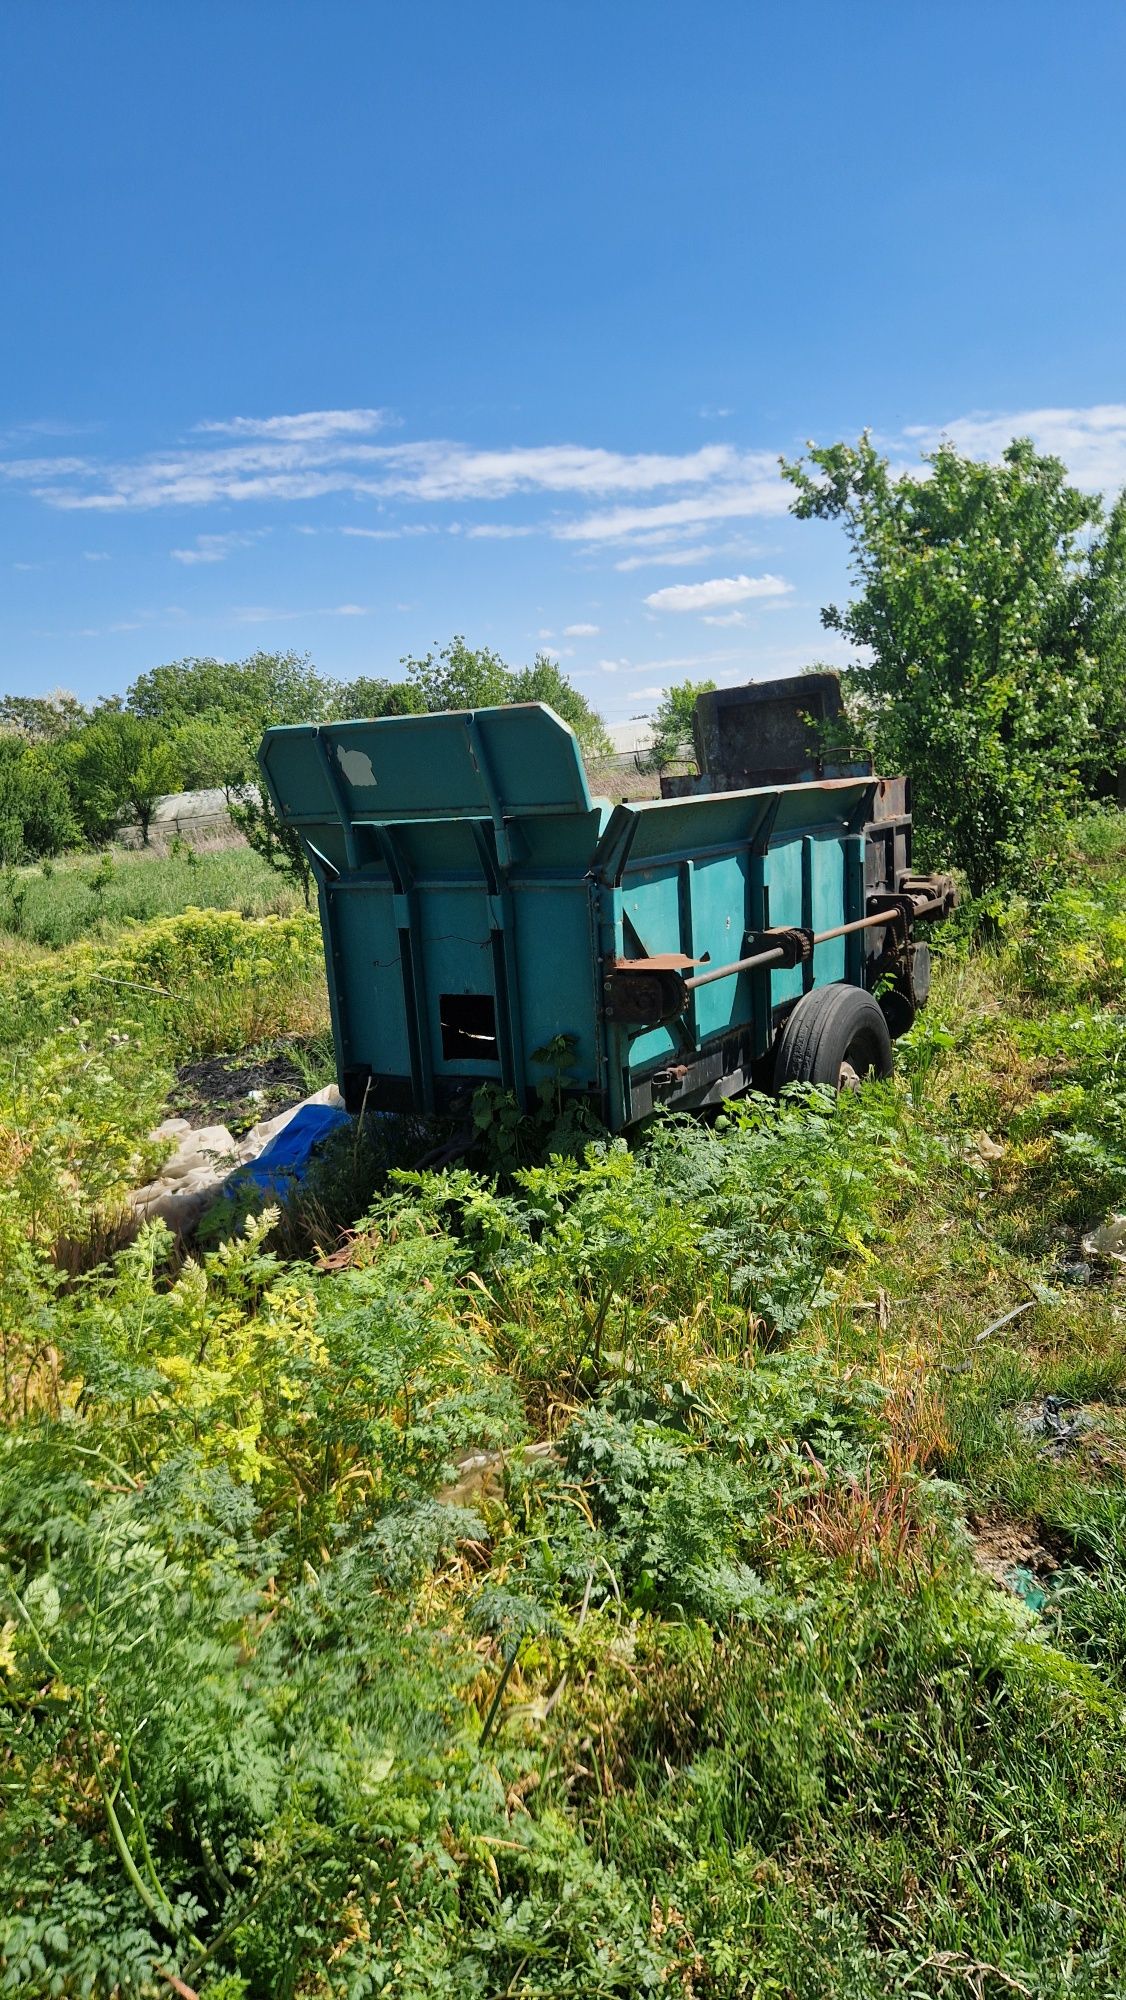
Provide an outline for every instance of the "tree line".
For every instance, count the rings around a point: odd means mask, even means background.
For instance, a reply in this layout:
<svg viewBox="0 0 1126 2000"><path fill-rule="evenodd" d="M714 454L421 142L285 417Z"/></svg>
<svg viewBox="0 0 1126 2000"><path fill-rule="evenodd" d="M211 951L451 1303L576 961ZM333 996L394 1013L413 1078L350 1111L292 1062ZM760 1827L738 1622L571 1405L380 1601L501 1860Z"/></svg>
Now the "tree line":
<svg viewBox="0 0 1126 2000"><path fill-rule="evenodd" d="M264 729L270 725L414 713L528 701L546 701L574 728L585 750L608 748L601 719L554 660L540 653L528 667L513 669L488 648L474 650L457 637L444 649L404 660L400 679L362 677L347 683L327 678L305 654L258 652L239 662L194 657L154 668L138 677L124 694L87 707L70 695L0 698L0 865L10 867L56 854L73 846L105 843L124 823L135 823L147 843L158 799L181 790L222 787L242 830L273 859L284 860L277 847L280 834L258 797L256 754Z"/></svg>

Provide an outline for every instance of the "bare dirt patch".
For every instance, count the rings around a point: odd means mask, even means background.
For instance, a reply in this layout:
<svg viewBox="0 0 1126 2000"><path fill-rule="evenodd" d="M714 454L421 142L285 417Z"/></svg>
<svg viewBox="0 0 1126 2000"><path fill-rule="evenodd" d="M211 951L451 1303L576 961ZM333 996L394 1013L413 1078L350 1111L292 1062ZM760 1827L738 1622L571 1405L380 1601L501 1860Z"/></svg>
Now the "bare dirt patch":
<svg viewBox="0 0 1126 2000"><path fill-rule="evenodd" d="M307 1095L309 1086L293 1055L281 1048L255 1059L242 1055L217 1055L189 1062L178 1069L175 1086L168 1100L170 1113L188 1118L193 1126L222 1123L237 1137L257 1123L300 1102Z"/></svg>
<svg viewBox="0 0 1126 2000"><path fill-rule="evenodd" d="M1040 1537L1035 1527L1005 1519L977 1520L972 1518L969 1523L977 1565L993 1582L1036 1610L1042 1609L1060 1566L1059 1559Z"/></svg>

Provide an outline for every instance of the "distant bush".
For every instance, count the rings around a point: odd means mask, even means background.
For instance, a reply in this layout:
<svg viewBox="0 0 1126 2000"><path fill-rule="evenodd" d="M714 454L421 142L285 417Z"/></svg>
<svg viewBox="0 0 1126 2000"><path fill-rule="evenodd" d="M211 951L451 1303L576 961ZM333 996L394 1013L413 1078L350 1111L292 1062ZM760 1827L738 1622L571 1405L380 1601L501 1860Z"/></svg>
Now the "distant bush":
<svg viewBox="0 0 1126 2000"><path fill-rule="evenodd" d="M54 751L15 735L0 735L0 866L16 866L39 857L56 855L79 840L79 829L67 781Z"/></svg>

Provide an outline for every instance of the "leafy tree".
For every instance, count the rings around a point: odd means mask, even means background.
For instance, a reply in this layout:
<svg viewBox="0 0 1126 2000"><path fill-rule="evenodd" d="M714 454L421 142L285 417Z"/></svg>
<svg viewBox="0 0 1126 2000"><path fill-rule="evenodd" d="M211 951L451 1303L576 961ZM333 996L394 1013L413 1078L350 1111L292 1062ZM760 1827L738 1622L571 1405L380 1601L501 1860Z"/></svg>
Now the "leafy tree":
<svg viewBox="0 0 1126 2000"><path fill-rule="evenodd" d="M964 871L974 894L1022 875L1077 794L1091 751L1102 692L1087 630L1081 532L1099 522L1099 502L1068 484L1061 461L1039 454L1027 438L1008 445L999 464L977 462L946 444L924 457L926 471L895 477L866 434L855 447L838 442L782 469L797 491L791 510L799 517L843 521L859 593L847 607L826 606L822 622L865 651L852 667L848 685L869 717L875 754L882 766L910 774L921 845L930 859L951 861Z"/></svg>
<svg viewBox="0 0 1126 2000"><path fill-rule="evenodd" d="M589 754L606 754L611 746L601 717L574 686L556 661L541 653L537 654L531 666L515 671L509 700L520 702L534 701L546 703L573 729L583 748Z"/></svg>
<svg viewBox="0 0 1126 2000"><path fill-rule="evenodd" d="M430 711L457 710L532 701L547 702L574 730L584 748L597 753L608 746L602 720L568 679L559 664L543 653L537 654L531 666L514 670L489 648L473 650L459 634L443 650L419 658L407 657L402 662L408 674L408 684L420 692L423 707Z"/></svg>
<svg viewBox="0 0 1126 2000"><path fill-rule="evenodd" d="M182 784L187 789L221 787L229 791L252 780L256 772L255 755L259 732L253 727L229 718L211 719L201 717L183 722L171 733L170 742L180 766Z"/></svg>
<svg viewBox="0 0 1126 2000"><path fill-rule="evenodd" d="M512 674L499 655L487 648L472 650L462 636L458 635L438 653L430 652L419 658L408 656L400 662L406 669L409 682L418 689L425 709L433 712L500 705L512 699Z"/></svg>
<svg viewBox="0 0 1126 2000"><path fill-rule="evenodd" d="M30 744L13 735L0 735L0 866L16 866L32 859L54 855L76 842L79 834L70 790L55 753L41 744Z"/></svg>
<svg viewBox="0 0 1126 2000"><path fill-rule="evenodd" d="M192 721L238 723L257 736L269 725L322 719L332 711L336 685L319 674L307 654L258 652L239 662L230 662L209 658L189 658L153 669L139 677L128 690L126 704L131 713L173 730Z"/></svg>
<svg viewBox="0 0 1126 2000"><path fill-rule="evenodd" d="M155 721L145 720L129 713L109 710L100 714L71 744L69 762L78 809L85 832L92 840L107 837L130 812L141 828L143 840L148 845L152 815L159 798L180 788L181 775L176 753L165 732Z"/></svg>
<svg viewBox="0 0 1126 2000"><path fill-rule="evenodd" d="M407 681L391 681L382 677L362 676L351 682L343 684L338 689L333 715L341 719L362 719L425 712L426 704L421 688L415 683Z"/></svg>
<svg viewBox="0 0 1126 2000"><path fill-rule="evenodd" d="M58 690L49 695L40 697L9 695L0 697L0 731L14 731L33 743L59 742L71 735L87 720L88 712L75 696L63 690Z"/></svg>
<svg viewBox="0 0 1126 2000"><path fill-rule="evenodd" d="M1085 775L1089 789L1095 794L1117 791L1121 802L1126 803L1122 790L1126 752L1126 493L1121 493L1111 509L1102 532L1091 547L1086 568L1086 600L1084 608L1087 645L1096 667L1096 687L1091 707L1093 737Z"/></svg>
<svg viewBox="0 0 1126 2000"><path fill-rule="evenodd" d="M689 679L665 690L653 721L654 739L645 761L649 769L660 772L682 756L685 744L693 744L693 724L696 699L700 694L713 691L717 683L710 679L695 682Z"/></svg>

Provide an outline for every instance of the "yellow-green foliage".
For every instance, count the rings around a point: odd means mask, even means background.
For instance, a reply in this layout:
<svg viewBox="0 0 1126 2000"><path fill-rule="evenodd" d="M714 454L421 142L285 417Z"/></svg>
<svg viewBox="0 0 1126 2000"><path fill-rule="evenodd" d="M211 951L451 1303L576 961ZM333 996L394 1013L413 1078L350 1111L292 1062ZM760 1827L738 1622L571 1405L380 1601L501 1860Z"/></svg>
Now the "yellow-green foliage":
<svg viewBox="0 0 1126 2000"><path fill-rule="evenodd" d="M113 941L82 941L27 966L13 955L0 968L0 1042L18 1042L50 1030L72 1016L141 1035L181 1056L232 1047L257 1038L292 1026L311 1032L326 1016L321 936L317 917L309 913L245 918L235 911L190 908L178 915L128 927Z"/></svg>

